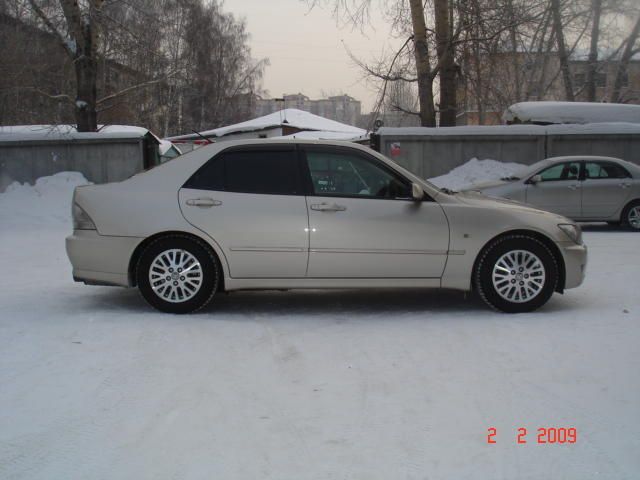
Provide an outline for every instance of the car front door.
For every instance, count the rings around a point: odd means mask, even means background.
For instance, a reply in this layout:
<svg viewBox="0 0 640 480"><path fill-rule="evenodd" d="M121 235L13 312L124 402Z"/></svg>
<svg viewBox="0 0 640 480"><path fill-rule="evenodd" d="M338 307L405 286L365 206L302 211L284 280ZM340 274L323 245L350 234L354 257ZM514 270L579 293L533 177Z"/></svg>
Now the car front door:
<svg viewBox="0 0 640 480"><path fill-rule="evenodd" d="M581 214L581 198L580 161L573 161L555 164L537 173L540 177L540 181L533 183L529 178L526 190L526 203L547 211L554 212L572 218L579 218Z"/></svg>
<svg viewBox="0 0 640 480"><path fill-rule="evenodd" d="M307 198L310 232L308 277L353 278L440 278L446 262L449 239L448 223L440 204L425 197L424 201L414 201L411 197L411 183L374 157L348 148L304 145L302 149L303 164L310 192Z"/></svg>
<svg viewBox="0 0 640 480"><path fill-rule="evenodd" d="M213 238L221 247L229 265L231 278L250 278L305 277L308 255L308 216L295 145L254 148L242 147L223 151L197 171L179 192L180 207L187 221Z"/></svg>
<svg viewBox="0 0 640 480"><path fill-rule="evenodd" d="M625 168L613 162L601 161L585 161L584 178L582 186L582 217L586 219L600 219L607 218L613 215L623 207L631 194L631 175Z"/></svg>

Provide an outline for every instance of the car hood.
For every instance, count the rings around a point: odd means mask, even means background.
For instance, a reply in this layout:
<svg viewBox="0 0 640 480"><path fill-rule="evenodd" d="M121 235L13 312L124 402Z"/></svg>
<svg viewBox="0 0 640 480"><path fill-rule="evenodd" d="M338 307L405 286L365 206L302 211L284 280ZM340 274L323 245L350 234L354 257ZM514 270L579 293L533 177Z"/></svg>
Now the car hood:
<svg viewBox="0 0 640 480"><path fill-rule="evenodd" d="M517 201L496 197L489 196L473 190L458 192L455 196L458 201L467 205L491 208L498 208L508 210L514 210L526 213L540 214L558 219L569 223L573 223L560 215L550 212L538 209L529 205Z"/></svg>

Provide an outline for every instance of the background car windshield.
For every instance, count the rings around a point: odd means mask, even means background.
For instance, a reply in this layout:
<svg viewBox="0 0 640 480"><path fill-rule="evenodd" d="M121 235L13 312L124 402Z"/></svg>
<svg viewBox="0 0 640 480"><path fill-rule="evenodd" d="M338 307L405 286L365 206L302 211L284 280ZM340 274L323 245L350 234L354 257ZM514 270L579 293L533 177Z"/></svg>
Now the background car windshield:
<svg viewBox="0 0 640 480"><path fill-rule="evenodd" d="M410 198L410 189L409 185L397 177L364 158L359 156L332 152L319 152L309 151L306 156L311 176L313 188L315 195L337 195L388 198Z"/></svg>
<svg viewBox="0 0 640 480"><path fill-rule="evenodd" d="M527 178L533 175L550 162L546 160L541 160L515 173L514 176L521 178Z"/></svg>

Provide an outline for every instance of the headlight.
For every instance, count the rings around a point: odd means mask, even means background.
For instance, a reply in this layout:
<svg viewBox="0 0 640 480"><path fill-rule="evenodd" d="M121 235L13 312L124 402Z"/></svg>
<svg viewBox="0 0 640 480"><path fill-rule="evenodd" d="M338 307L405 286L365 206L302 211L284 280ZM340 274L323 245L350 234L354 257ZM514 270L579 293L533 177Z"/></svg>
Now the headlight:
<svg viewBox="0 0 640 480"><path fill-rule="evenodd" d="M559 229L560 229L573 241L577 244L582 244L582 233L581 229L578 225L572 224L558 224Z"/></svg>
<svg viewBox="0 0 640 480"><path fill-rule="evenodd" d="M96 230L96 226L92 220L88 215L80 206L73 202L72 205L72 212L73 226L74 230Z"/></svg>

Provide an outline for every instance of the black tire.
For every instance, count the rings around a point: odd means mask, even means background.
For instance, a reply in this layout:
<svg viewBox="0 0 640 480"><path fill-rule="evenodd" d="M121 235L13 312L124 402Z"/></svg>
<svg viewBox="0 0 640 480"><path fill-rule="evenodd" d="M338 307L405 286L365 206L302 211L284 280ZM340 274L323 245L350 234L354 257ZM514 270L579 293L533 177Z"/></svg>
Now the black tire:
<svg viewBox="0 0 640 480"><path fill-rule="evenodd" d="M630 218L631 213L634 208L636 212L640 207L640 200L635 200L627 204L623 210L621 216L621 220L623 225L628 229L632 231L636 231L640 232L640 223L635 222L635 227Z"/></svg>
<svg viewBox="0 0 640 480"><path fill-rule="evenodd" d="M202 241L185 235L171 234L157 239L150 243L141 254L136 269L137 284L142 295L149 304L162 312L178 314L184 314L194 312L203 308L211 301L217 290L221 275L217 260L213 251ZM162 297L153 290L149 276L152 265L158 256L172 250L177 250L189 254L199 262L200 266L199 272L193 274L200 283L199 289L194 294L185 288L184 300L177 294L173 301L167 300L168 296Z"/></svg>
<svg viewBox="0 0 640 480"><path fill-rule="evenodd" d="M532 237L524 235L509 235L496 239L483 250L479 256L474 274L474 283L476 290L485 303L494 309L508 313L515 313L530 312L544 305L550 298L556 289L559 279L559 267L553 254L544 243ZM510 301L502 296L494 285L493 279L494 267L504 255L517 251L524 251L534 255L540 260L544 274L544 282L541 278L539 285L541 286L535 295L530 293L532 299L519 301ZM510 276L509 283L520 283ZM508 285L506 279L504 285Z"/></svg>

